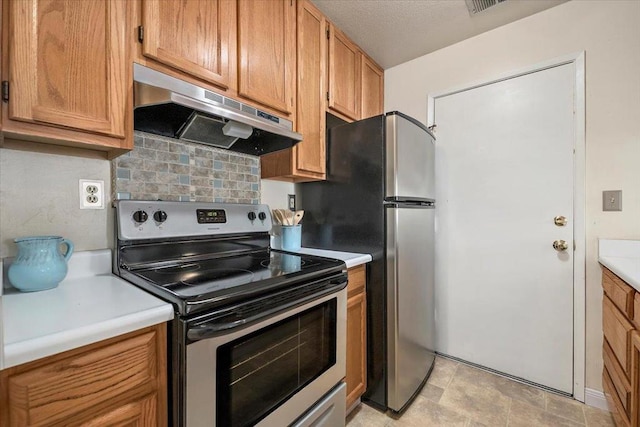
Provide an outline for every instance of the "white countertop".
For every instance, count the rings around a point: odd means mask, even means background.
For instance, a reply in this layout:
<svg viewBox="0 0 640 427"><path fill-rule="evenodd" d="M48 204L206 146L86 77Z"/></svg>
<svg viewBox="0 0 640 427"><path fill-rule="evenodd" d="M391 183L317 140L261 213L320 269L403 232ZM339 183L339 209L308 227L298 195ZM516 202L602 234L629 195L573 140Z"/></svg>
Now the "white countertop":
<svg viewBox="0 0 640 427"><path fill-rule="evenodd" d="M303 254L312 255L330 258L337 259L344 261L348 269L371 261L372 259L370 254L353 253L349 252L344 252L303 247L297 252Z"/></svg>
<svg viewBox="0 0 640 427"><path fill-rule="evenodd" d="M599 262L637 290L640 291L640 241L636 240L625 240L599 239Z"/></svg>
<svg viewBox="0 0 640 427"><path fill-rule="evenodd" d="M6 289L2 298L4 345L4 364L0 369L6 368L76 348L173 319L174 311L172 305L157 298L111 274L111 250L76 252L69 261L69 274L55 289L24 294L14 289Z"/></svg>

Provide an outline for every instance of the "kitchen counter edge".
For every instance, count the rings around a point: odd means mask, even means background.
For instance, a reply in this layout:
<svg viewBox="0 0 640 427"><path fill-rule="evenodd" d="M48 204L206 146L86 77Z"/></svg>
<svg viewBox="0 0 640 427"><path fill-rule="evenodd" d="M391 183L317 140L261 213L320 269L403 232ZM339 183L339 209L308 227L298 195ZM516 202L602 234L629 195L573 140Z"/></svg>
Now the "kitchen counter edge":
<svg viewBox="0 0 640 427"><path fill-rule="evenodd" d="M2 299L3 355L1 370L81 347L171 320L174 316L174 309L171 305L111 274L111 250L98 250L75 253L70 259L68 276L54 289L30 293L25 293L6 289ZM9 263L5 263L5 273Z"/></svg>
<svg viewBox="0 0 640 427"><path fill-rule="evenodd" d="M296 252L301 254L319 256L329 258L338 259L344 261L347 267L350 268L372 261L372 258L370 254L355 253L349 252L343 252L330 250L310 248L302 248Z"/></svg>
<svg viewBox="0 0 640 427"><path fill-rule="evenodd" d="M599 254L598 261L638 291L640 291L640 240L627 240L599 239Z"/></svg>

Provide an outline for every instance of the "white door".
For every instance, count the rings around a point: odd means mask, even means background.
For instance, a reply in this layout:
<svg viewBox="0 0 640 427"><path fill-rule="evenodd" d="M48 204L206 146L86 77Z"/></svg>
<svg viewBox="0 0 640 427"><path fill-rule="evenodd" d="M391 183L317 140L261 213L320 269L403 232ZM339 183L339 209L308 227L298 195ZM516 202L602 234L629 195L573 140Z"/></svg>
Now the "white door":
<svg viewBox="0 0 640 427"><path fill-rule="evenodd" d="M574 114L575 69L572 64L566 64L441 97L435 100L436 148L436 194L437 200L436 275L437 351L567 393L573 390L573 254ZM567 241L568 249L558 252L552 245L557 240ZM554 224L555 216L564 216L567 221L565 227Z"/></svg>

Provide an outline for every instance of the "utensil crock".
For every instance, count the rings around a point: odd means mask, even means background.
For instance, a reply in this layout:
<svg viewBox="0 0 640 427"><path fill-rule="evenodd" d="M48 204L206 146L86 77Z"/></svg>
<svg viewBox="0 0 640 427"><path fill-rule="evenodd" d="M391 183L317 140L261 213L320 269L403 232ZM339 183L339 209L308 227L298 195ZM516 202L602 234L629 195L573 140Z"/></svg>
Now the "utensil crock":
<svg viewBox="0 0 640 427"><path fill-rule="evenodd" d="M301 250L301 233L302 225L282 225L282 250L295 252Z"/></svg>
<svg viewBox="0 0 640 427"><path fill-rule="evenodd" d="M72 242L59 236L35 236L14 239L18 247L18 254L8 271L8 279L14 287L23 292L31 292L55 288L65 277L67 273L67 262L73 253L74 247ZM59 250L63 243L67 248L64 254Z"/></svg>

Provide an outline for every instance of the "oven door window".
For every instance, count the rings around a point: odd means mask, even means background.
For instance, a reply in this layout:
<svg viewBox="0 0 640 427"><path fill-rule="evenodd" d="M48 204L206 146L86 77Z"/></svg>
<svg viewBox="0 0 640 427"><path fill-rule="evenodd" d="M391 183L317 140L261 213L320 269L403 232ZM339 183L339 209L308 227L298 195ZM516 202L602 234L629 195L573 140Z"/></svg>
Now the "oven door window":
<svg viewBox="0 0 640 427"><path fill-rule="evenodd" d="M333 299L260 330L219 347L217 351L217 426L242 426L253 425L269 414L294 394L330 368L336 363L336 300Z"/></svg>

